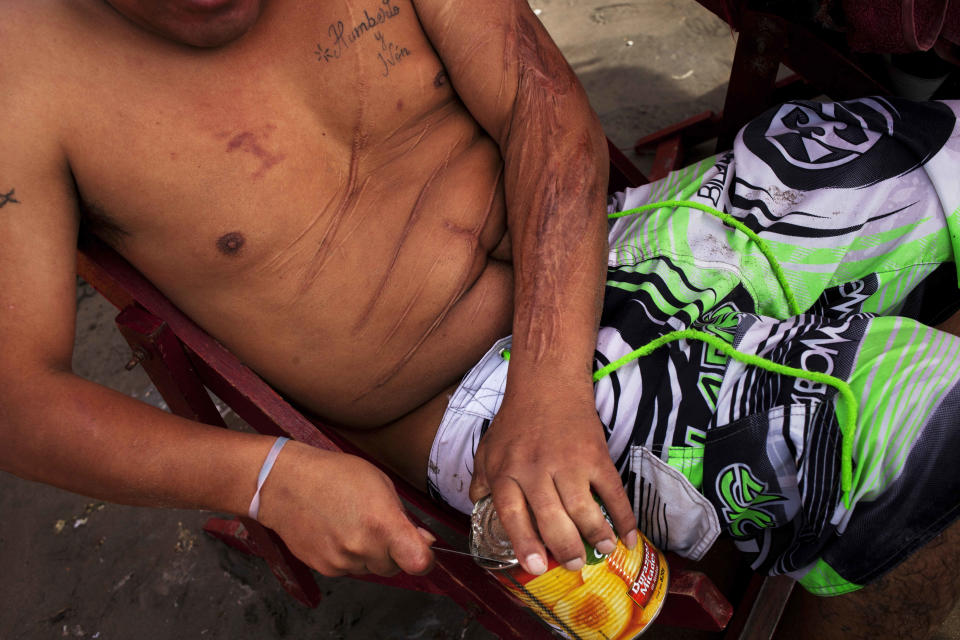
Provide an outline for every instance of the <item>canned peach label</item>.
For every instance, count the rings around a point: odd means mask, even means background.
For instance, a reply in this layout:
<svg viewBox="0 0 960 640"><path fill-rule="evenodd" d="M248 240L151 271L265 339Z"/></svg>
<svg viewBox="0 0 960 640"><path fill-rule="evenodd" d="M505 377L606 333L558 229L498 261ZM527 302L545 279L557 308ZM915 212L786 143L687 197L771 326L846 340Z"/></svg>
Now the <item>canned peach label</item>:
<svg viewBox="0 0 960 640"><path fill-rule="evenodd" d="M515 554L488 496L477 503L473 512L470 541L471 552L509 591L559 633L574 640L631 640L641 635L659 613L667 594L669 571L664 555L638 531L638 543L632 551L618 540L614 552L602 555L590 545L586 545L586 565L578 571L567 570L551 557L547 558L548 568L544 574L537 576L527 573L517 564Z"/></svg>
<svg viewBox="0 0 960 640"><path fill-rule="evenodd" d="M638 532L639 542L633 551L618 541L616 550L577 571L569 571L550 558L547 572L539 576L528 574L518 566L501 571L492 572L508 589L552 627L568 638L579 640L630 640L642 634L659 612L667 594L668 566L662 553Z"/></svg>

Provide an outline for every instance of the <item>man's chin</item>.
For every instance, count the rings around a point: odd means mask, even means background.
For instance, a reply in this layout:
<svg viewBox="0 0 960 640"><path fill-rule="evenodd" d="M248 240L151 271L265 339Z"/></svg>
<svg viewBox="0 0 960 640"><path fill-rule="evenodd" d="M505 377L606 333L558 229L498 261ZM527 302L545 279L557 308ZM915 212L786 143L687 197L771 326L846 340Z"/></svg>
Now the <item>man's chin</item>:
<svg viewBox="0 0 960 640"><path fill-rule="evenodd" d="M260 0L191 0L184 3L188 7L195 5L197 10L193 15L188 15L181 21L176 21L169 25L164 35L169 38L191 46L207 48L222 46L240 38L254 25L260 14Z"/></svg>
<svg viewBox="0 0 960 640"><path fill-rule="evenodd" d="M256 19L243 23L233 23L226 25L213 27L204 25L204 28L182 29L173 29L157 32L168 39L198 48L213 48L225 45L242 37L252 26Z"/></svg>
<svg viewBox="0 0 960 640"><path fill-rule="evenodd" d="M243 36L255 23L259 17L262 0L173 0L164 4L145 3L141 0L106 0L117 10L128 19L142 27L167 39L194 47L211 48L227 44Z"/></svg>

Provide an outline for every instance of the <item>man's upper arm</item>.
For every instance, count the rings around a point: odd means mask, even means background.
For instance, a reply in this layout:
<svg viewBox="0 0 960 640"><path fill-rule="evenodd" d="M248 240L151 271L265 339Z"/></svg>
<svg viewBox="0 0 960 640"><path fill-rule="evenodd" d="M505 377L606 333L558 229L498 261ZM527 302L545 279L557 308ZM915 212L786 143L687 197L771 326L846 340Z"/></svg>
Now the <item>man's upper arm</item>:
<svg viewBox="0 0 960 640"><path fill-rule="evenodd" d="M510 133L512 122L518 118L521 126L533 116L549 118L559 103L572 100L578 108L590 111L586 98L573 72L525 0L485 0L482 4L460 0L413 0L420 21L446 68L453 86L473 116L502 147ZM516 101L521 94L529 103L521 106Z"/></svg>
<svg viewBox="0 0 960 640"><path fill-rule="evenodd" d="M10 64L9 59L0 65L0 76L4 90L0 92L0 122L5 123L0 142L0 298L0 376L25 374L32 365L69 369L74 335L77 210L72 180L60 142L59 121L50 105L55 101L38 88L42 83L32 81L27 72Z"/></svg>

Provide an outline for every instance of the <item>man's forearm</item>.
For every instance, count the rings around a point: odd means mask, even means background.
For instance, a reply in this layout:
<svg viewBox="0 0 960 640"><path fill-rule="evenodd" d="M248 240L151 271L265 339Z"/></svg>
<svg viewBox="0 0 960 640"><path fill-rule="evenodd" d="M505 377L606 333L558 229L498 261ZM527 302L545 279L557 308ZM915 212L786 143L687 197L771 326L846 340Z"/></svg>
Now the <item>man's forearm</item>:
<svg viewBox="0 0 960 640"><path fill-rule="evenodd" d="M133 505L200 508L245 515L256 487L258 473L274 438L213 427L177 417L65 372L47 371L6 384L12 376L0 376L0 433L5 441L0 453L0 469L100 499ZM284 448L262 490L258 520L278 533L296 556L326 576L372 572L388 576L400 570L424 574L431 566L430 538L423 536L407 517L389 479L369 463L349 455L291 442Z"/></svg>
<svg viewBox="0 0 960 640"><path fill-rule="evenodd" d="M601 498L617 530L628 542L635 521L616 469L612 464L594 404L591 372L606 269L606 223L604 203L608 173L608 159L604 136L575 76L525 0L495 0L479 5L458 0L415 0L419 17L448 70L453 86L477 121L498 142L504 161L504 187L515 274L512 356L503 403L476 450L470 494L474 500L491 493L501 520L525 569L538 574L546 570L544 545L569 568L578 568L584 560L583 538L598 547L613 548L613 533L590 492Z"/></svg>
<svg viewBox="0 0 960 640"><path fill-rule="evenodd" d="M525 387L524 379L549 370L551 377L589 382L606 269L606 225L604 204L608 174L608 158L604 135L573 72L554 47L536 42L539 32L521 18L516 45L519 83L512 118L501 142L505 165L505 184L509 226L513 243L515 278L514 333L511 366L511 386Z"/></svg>
<svg viewBox="0 0 960 640"><path fill-rule="evenodd" d="M25 478L52 484L75 492L110 501L135 505L203 508L244 514L255 487L256 476L270 440L258 435L235 432L186 420L65 372L45 372L5 386L5 408L0 420L5 442L0 460L3 469Z"/></svg>

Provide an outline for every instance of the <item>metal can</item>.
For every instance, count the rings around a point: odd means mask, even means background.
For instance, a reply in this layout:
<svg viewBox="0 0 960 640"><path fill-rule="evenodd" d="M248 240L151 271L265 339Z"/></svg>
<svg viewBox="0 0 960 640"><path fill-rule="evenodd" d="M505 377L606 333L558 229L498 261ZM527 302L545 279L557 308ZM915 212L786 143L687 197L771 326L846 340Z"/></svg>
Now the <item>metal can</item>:
<svg viewBox="0 0 960 640"><path fill-rule="evenodd" d="M669 579L669 568L663 553L638 531L638 545L631 551L618 539L615 550L609 554L601 554L585 542L587 563L578 571L567 570L551 557L547 558L547 572L538 576L527 573L520 566L494 508L489 495L475 504L471 521L470 552L486 559L477 561L492 573L507 589L558 633L573 640L631 640L642 635L659 613L666 597Z"/></svg>

